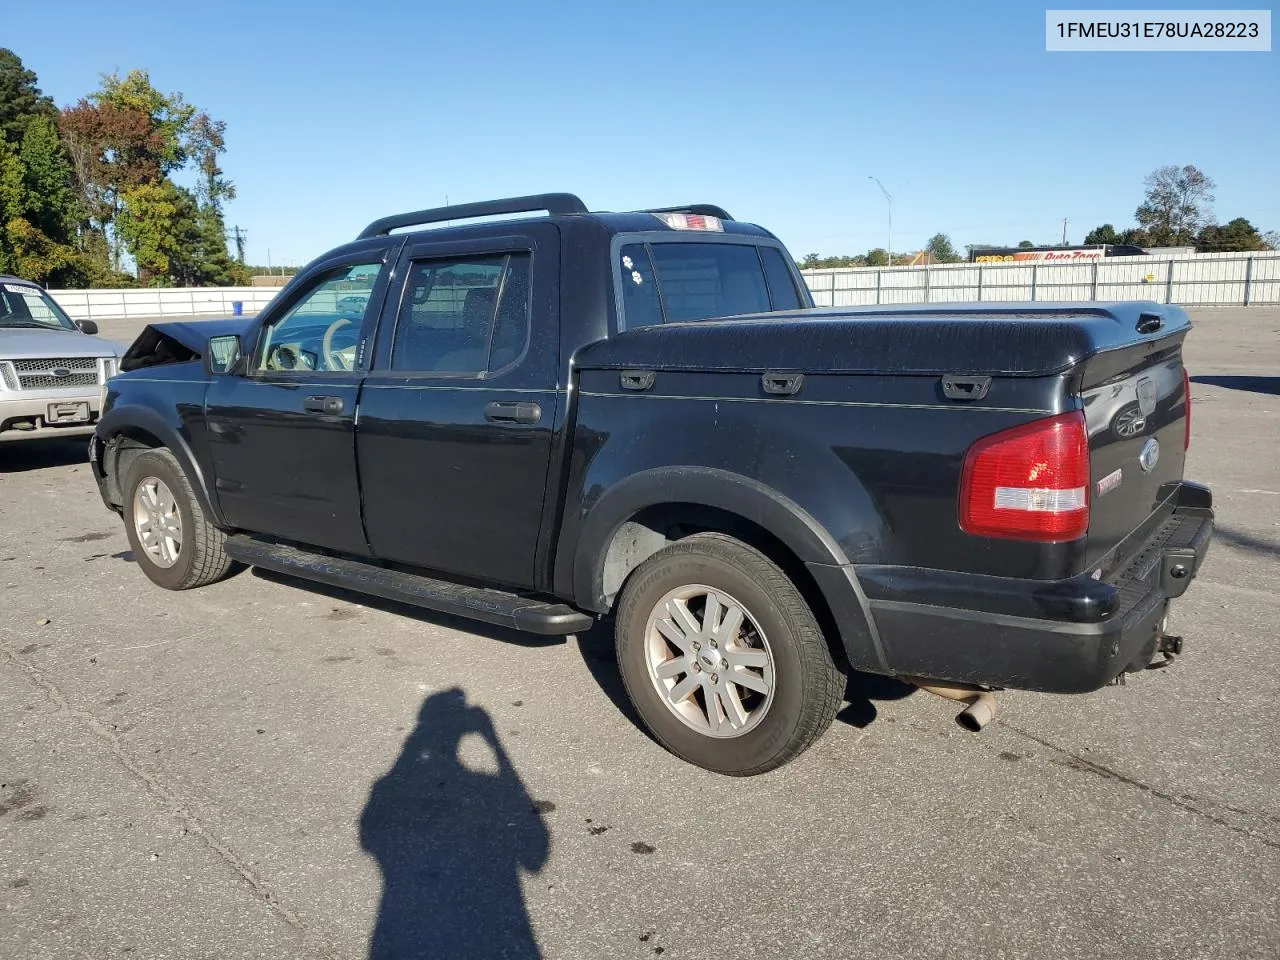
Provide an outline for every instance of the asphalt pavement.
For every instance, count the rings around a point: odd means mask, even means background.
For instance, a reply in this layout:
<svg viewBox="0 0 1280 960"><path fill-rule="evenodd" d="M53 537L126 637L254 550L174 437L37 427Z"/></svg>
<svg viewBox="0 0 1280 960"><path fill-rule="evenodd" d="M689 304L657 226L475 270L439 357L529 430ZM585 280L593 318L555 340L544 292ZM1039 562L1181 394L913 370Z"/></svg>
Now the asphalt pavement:
<svg viewBox="0 0 1280 960"><path fill-rule="evenodd" d="M664 753L640 731L624 701L606 629L565 641L520 635L253 572L180 595L154 588L133 563L120 521L101 506L79 441L0 444L0 958L627 958L953 957L1024 958L1275 958L1280 952L1280 719L1277 713L1280 551L1280 308L1198 310L1188 347L1194 431L1187 476L1213 485L1219 532L1198 581L1174 607L1171 628L1188 642L1175 666L1081 697L1002 692L999 717L980 735L958 728L953 705L885 679L854 677L840 718L814 749L778 772L740 781L705 772ZM105 322L103 334L129 340L139 325Z"/></svg>

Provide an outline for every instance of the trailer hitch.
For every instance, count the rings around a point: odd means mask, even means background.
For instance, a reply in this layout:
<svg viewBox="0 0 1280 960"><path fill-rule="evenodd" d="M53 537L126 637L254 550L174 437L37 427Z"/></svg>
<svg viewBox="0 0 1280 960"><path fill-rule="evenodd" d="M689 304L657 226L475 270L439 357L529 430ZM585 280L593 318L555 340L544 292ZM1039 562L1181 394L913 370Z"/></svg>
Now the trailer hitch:
<svg viewBox="0 0 1280 960"><path fill-rule="evenodd" d="M1166 634L1161 630L1157 635L1156 648L1151 662L1147 665L1146 669L1162 669L1170 665L1177 656L1181 654L1183 647L1183 640L1181 636Z"/></svg>

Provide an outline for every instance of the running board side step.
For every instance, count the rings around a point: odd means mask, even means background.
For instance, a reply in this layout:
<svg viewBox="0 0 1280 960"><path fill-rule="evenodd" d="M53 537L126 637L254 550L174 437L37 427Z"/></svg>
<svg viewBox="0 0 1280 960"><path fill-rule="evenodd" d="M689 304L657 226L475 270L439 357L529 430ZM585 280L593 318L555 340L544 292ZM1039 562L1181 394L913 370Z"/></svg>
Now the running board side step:
<svg viewBox="0 0 1280 960"><path fill-rule="evenodd" d="M242 563L406 604L541 635L564 635L585 632L593 625L593 618L564 604L548 603L497 590L462 585L381 567L369 562L325 555L244 535L233 535L226 540L225 549L229 557Z"/></svg>

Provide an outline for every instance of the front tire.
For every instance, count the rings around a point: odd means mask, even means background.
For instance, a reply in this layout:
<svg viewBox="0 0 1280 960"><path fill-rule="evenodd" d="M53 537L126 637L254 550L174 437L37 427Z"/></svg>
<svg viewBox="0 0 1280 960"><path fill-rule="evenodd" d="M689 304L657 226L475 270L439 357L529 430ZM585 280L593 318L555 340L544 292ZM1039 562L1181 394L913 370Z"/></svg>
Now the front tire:
<svg viewBox="0 0 1280 960"><path fill-rule="evenodd" d="M841 703L845 683L812 612L791 580L765 554L720 533L701 533L682 539L651 556L630 576L623 591L616 620L618 665L631 701L652 735L669 751L694 764L726 775L743 776L763 773L789 762L815 742L831 723Z"/></svg>
<svg viewBox="0 0 1280 960"><path fill-rule="evenodd" d="M147 577L159 586L172 590L184 590L209 584L225 577L233 563L224 550L226 535L209 521L178 461L168 449L156 448L137 454L127 466L124 487L123 519L134 558Z"/></svg>

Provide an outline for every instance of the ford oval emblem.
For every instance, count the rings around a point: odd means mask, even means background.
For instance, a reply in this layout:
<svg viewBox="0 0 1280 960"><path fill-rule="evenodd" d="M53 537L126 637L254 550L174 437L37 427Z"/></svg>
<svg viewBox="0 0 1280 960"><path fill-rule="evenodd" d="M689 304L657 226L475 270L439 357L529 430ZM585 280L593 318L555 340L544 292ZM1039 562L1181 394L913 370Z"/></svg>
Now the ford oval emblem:
<svg viewBox="0 0 1280 960"><path fill-rule="evenodd" d="M50 374L52 377L60 379L72 376L72 372L70 369L63 367L57 367L50 370Z"/></svg>
<svg viewBox="0 0 1280 960"><path fill-rule="evenodd" d="M1150 472L1157 464L1159 459L1160 449L1159 442L1154 438L1149 438L1142 448L1139 457L1139 464L1144 472Z"/></svg>

